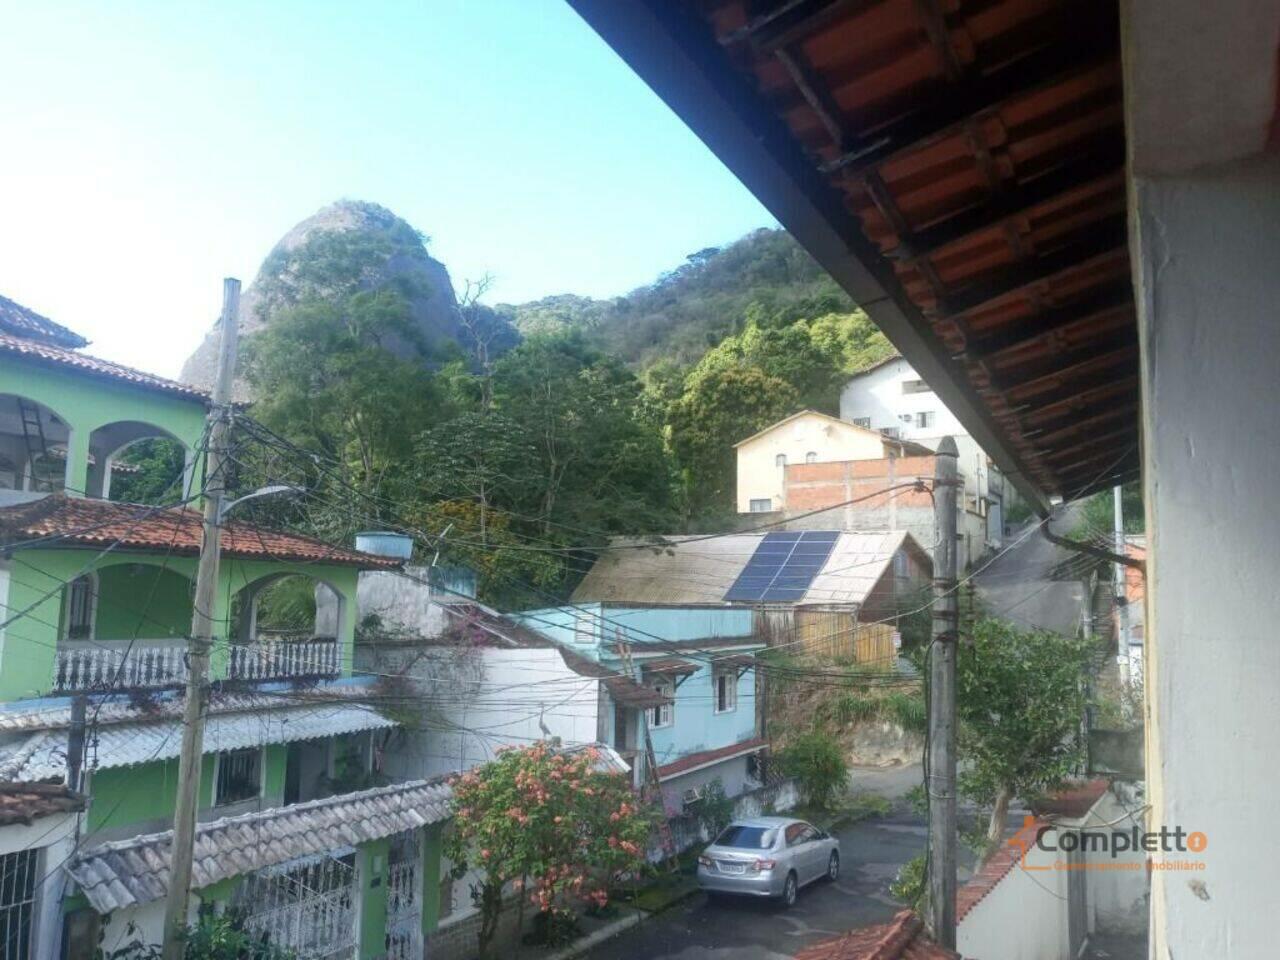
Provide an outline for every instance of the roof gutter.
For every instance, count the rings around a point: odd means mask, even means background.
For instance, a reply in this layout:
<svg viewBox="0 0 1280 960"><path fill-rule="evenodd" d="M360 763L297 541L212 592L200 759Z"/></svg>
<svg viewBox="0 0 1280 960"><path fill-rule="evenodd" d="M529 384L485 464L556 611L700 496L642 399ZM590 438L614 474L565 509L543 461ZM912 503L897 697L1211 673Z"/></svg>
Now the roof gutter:
<svg viewBox="0 0 1280 960"><path fill-rule="evenodd" d="M793 139L782 121L762 106L756 91L727 67L723 53L703 23L669 0L568 0L575 10L696 134L858 304L930 386L1038 514L1049 510L1048 495L1030 477L1022 460L1008 444L957 363L933 334L927 322L892 279L892 270L865 237L843 201Z"/></svg>

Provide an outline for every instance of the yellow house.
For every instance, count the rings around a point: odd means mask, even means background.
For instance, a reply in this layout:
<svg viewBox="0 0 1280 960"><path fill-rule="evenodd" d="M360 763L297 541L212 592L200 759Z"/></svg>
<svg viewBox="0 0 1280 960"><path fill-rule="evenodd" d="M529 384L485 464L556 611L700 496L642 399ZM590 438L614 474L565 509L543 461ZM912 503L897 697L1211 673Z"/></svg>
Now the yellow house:
<svg viewBox="0 0 1280 960"><path fill-rule="evenodd" d="M812 410L805 410L783 419L735 445L737 453L737 475L736 500L738 513L770 512L782 508L784 501L784 472L787 464L870 460L902 455L905 448L916 446L891 439L876 431Z"/></svg>

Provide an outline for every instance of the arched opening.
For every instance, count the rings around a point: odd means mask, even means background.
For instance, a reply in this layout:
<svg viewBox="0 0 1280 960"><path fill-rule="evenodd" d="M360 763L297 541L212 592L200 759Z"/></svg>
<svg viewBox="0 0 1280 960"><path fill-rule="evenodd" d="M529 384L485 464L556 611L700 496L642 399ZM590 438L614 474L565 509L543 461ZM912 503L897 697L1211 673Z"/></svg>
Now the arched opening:
<svg viewBox="0 0 1280 960"><path fill-rule="evenodd" d="M138 421L119 421L100 426L90 434L89 445L90 462L86 489L87 495L125 502L152 504L176 503L184 498L189 487L193 452L169 432L154 425Z"/></svg>
<svg viewBox="0 0 1280 960"><path fill-rule="evenodd" d="M185 576L159 564L140 562L113 563L75 578L61 588L54 692L65 692L123 687L154 688L180 686L186 679L185 649L192 618L192 582Z"/></svg>
<svg viewBox="0 0 1280 960"><path fill-rule="evenodd" d="M324 580L303 574L278 574L265 577L248 584L236 593L231 602L231 675L249 679L272 677L282 678L336 675L340 670L339 631L346 603L341 593Z"/></svg>
<svg viewBox="0 0 1280 960"><path fill-rule="evenodd" d="M67 487L67 447L72 433L67 422L53 409L28 397L16 394L0 394L0 489L41 492L57 492Z"/></svg>

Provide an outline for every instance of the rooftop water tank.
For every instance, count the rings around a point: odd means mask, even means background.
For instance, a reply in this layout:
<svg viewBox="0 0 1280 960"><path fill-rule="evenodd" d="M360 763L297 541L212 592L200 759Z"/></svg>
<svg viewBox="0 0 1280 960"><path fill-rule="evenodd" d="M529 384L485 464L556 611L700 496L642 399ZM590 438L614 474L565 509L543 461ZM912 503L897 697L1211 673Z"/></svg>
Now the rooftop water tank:
<svg viewBox="0 0 1280 960"><path fill-rule="evenodd" d="M357 533L355 540L356 550L392 559L407 561L411 559L413 548L413 538L404 534L388 531L367 531Z"/></svg>

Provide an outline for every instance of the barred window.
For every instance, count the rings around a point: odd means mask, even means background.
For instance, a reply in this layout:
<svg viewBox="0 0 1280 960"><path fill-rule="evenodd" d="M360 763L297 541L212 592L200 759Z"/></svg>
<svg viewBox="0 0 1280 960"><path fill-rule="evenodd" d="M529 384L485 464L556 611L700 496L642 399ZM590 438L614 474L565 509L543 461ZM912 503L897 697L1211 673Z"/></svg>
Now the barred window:
<svg viewBox="0 0 1280 960"><path fill-rule="evenodd" d="M0 856L0 929L3 933L3 957L7 960L27 960L31 953L32 936L35 919L35 906L39 849L28 849Z"/></svg>
<svg viewBox="0 0 1280 960"><path fill-rule="evenodd" d="M260 749L256 748L226 752L219 755L216 781L215 806L256 798L260 795L261 777Z"/></svg>

